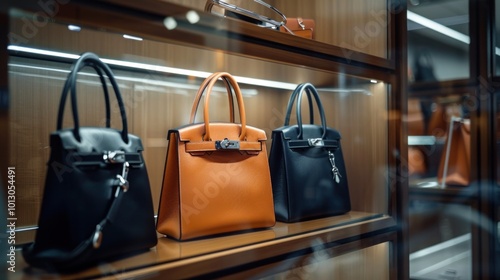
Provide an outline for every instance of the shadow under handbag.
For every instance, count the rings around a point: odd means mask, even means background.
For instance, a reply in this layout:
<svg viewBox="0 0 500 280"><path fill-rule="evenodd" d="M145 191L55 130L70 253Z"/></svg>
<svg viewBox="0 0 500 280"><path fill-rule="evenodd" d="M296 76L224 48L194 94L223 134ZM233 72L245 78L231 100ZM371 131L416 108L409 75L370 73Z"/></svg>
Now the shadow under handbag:
<svg viewBox="0 0 500 280"><path fill-rule="evenodd" d="M275 223L271 183L266 146L266 136L265 131L247 125L243 98L237 83L229 73L219 72L213 74L202 83L194 101L189 124L169 131L168 136L169 141L163 182L157 220L157 231L174 239L183 240L239 231L272 227ZM230 96L232 86L239 109L240 123L209 122L209 99L212 89L219 78L223 80ZM197 108L204 92L204 123L194 123Z"/></svg>
<svg viewBox="0 0 500 280"><path fill-rule="evenodd" d="M118 86L110 69L94 53L84 53L74 64L63 88L58 115L57 130L50 135L51 154L49 159L41 210L35 240L23 248L23 257L31 266L52 271L70 272L82 269L92 265L144 251L156 245L157 239L154 221L154 212L148 176L144 160L142 156L143 147L140 138L128 133L127 119L124 104ZM76 93L77 73L87 66L95 69L103 86L106 105L106 127L80 127L79 122ZM106 82L103 73L107 76L114 90L122 119L122 131L110 128L110 112L109 99ZM70 90L74 128L62 129L64 109L68 92Z"/></svg>
<svg viewBox="0 0 500 280"><path fill-rule="evenodd" d="M443 188L447 186L468 186L470 183L470 149L471 151L470 142L470 119L465 119L457 117L451 117L451 122L450 120L447 139L441 159L438 174L438 183L440 183Z"/></svg>
<svg viewBox="0 0 500 280"><path fill-rule="evenodd" d="M350 198L347 179L347 175L340 142L341 138L340 134L337 130L327 127L325 115L318 93L314 86L308 82L297 86L289 99L284 126L272 131L272 144L269 157L276 217L277 221L294 222L341 214L345 213L351 210ZM301 114L301 102L304 91L308 94L311 124L303 124ZM319 110L322 125L314 125L310 94L313 97ZM289 125L290 116L295 101L296 107L297 125Z"/></svg>
<svg viewBox="0 0 500 280"><path fill-rule="evenodd" d="M276 20L237 5L231 4L221 0L207 0L204 11L212 13L213 5L223 9L225 16L245 21L256 25L262 27L294 35L305 38L312 39L314 38L314 33L315 21L312 19L304 19L300 17L292 18L288 18L280 11L275 7L261 0L255 0L253 1L269 9L280 17L280 19Z"/></svg>

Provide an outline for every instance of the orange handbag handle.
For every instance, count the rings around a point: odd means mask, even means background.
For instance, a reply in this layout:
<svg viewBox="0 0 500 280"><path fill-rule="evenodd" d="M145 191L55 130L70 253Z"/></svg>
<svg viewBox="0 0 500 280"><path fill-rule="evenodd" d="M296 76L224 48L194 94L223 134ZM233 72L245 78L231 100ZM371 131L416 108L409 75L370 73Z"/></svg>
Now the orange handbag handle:
<svg viewBox="0 0 500 280"><path fill-rule="evenodd" d="M194 117L196 113L198 105L206 89L206 93L204 107L204 112L205 134L203 140L206 141L211 141L210 135L209 116L209 97L216 82L220 77L226 84L226 88L228 91L228 95L231 95L231 88L233 89L237 102L239 108L239 112L241 125L241 130L239 138L240 142L246 139L246 116L241 91L235 79L229 73L225 72L216 72L208 77L202 84L199 89L194 102L191 114L192 120L191 122L194 121ZM230 104L230 111L232 106Z"/></svg>
<svg viewBox="0 0 500 280"><path fill-rule="evenodd" d="M230 122L235 122L233 98L231 88L229 82L224 78L222 79L226 87L228 93L228 97L230 114ZM190 123L194 123L196 116L198 106L201 99L201 95L203 94L203 91L198 91L198 92L195 98L195 102L193 102L193 104L190 117ZM217 74L218 73L213 73L208 77L204 80L200 88L205 88L210 80L214 77L213 76Z"/></svg>

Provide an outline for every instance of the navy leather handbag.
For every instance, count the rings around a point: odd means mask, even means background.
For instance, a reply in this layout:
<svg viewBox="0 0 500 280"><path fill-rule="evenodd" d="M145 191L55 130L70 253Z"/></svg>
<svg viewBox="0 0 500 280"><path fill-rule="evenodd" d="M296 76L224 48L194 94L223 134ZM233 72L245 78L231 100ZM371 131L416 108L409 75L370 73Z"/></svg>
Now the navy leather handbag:
<svg viewBox="0 0 500 280"><path fill-rule="evenodd" d="M294 222L342 214L351 210L350 198L346 170L341 145L341 135L337 130L327 127L325 115L321 101L316 89L311 83L305 83L297 86L289 99L284 126L272 131L272 143L269 158L275 209L276 219L283 222ZM303 124L301 113L301 101L305 91L309 100L310 118L310 124ZM312 106L313 98L318 108L321 121L321 125L314 125ZM295 102L296 110L297 124L290 126L290 116Z"/></svg>

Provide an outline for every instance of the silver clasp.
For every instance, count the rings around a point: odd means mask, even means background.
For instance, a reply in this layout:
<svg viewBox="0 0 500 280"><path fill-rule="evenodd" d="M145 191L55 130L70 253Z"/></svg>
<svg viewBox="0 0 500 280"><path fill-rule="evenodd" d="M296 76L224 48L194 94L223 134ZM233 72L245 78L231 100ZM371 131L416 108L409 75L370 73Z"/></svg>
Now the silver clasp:
<svg viewBox="0 0 500 280"><path fill-rule="evenodd" d="M312 138L308 139L309 146L319 147L323 147L324 146L324 142L322 138Z"/></svg>
<svg viewBox="0 0 500 280"><path fill-rule="evenodd" d="M230 149L239 150L240 146L240 142L236 140L230 140L227 138L225 138L225 139L221 141L219 140L215 142L215 147L217 150L224 149Z"/></svg>
<svg viewBox="0 0 500 280"><path fill-rule="evenodd" d="M119 194L119 190L123 190L123 192L127 192L129 188L129 183L127 179L129 170L129 164L128 162L124 162L121 175L119 174L116 175L116 179L118 179L118 186L120 186L116 189L115 196L116 198Z"/></svg>
<svg viewBox="0 0 500 280"><path fill-rule="evenodd" d="M333 152L329 151L328 150L328 154L330 162L332 167L332 171L333 179L334 179L336 183L340 183L340 178L342 177L338 168L335 163L335 157Z"/></svg>
<svg viewBox="0 0 500 280"><path fill-rule="evenodd" d="M305 25L302 18L300 17L297 18L298 24L302 29L303 30L305 30Z"/></svg>
<svg viewBox="0 0 500 280"><path fill-rule="evenodd" d="M96 229L93 235L92 242L93 247L96 249L100 247L102 243L103 234L102 233L102 228L100 224L99 223L96 227Z"/></svg>
<svg viewBox="0 0 500 280"><path fill-rule="evenodd" d="M111 164L118 163L124 163L125 161L125 152L123 151L118 150L116 151L104 151L103 155L103 159L105 163L113 163Z"/></svg>

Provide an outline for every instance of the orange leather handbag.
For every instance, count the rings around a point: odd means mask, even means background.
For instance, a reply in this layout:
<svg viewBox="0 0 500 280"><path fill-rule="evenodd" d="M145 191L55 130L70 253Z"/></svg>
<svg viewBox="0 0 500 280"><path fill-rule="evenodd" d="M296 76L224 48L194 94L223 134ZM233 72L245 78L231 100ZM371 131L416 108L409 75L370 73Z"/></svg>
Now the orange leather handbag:
<svg viewBox="0 0 500 280"><path fill-rule="evenodd" d="M289 33L290 33L297 36L306 38L310 39L314 39L315 32L314 31L315 25L315 21L312 19L304 19L300 17L296 17L298 18L288 18L284 26L280 26L280 32Z"/></svg>
<svg viewBox="0 0 500 280"><path fill-rule="evenodd" d="M452 117L449 126L448 138L444 150L444 152L441 158L440 167L438 173L438 182L443 186L466 186L470 184L470 153L471 149L470 144L470 120L456 117Z"/></svg>
<svg viewBox="0 0 500 280"><path fill-rule="evenodd" d="M166 163L158 213L157 232L178 240L184 240L219 234L274 226L275 221L271 182L266 147L266 135L264 131L247 125L243 100L238 84L230 74L223 72L213 74L203 82L194 101L191 113L190 124L168 131L169 140ZM241 124L214 122L209 121L209 99L212 89L219 78L225 83L229 96L233 88L237 102ZM205 91L204 104L204 122L194 124L197 108Z"/></svg>

